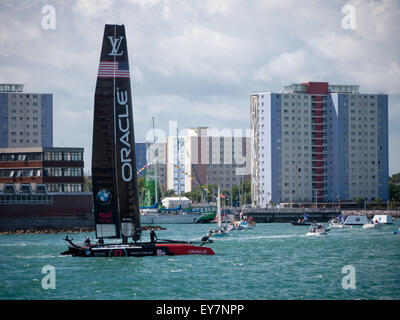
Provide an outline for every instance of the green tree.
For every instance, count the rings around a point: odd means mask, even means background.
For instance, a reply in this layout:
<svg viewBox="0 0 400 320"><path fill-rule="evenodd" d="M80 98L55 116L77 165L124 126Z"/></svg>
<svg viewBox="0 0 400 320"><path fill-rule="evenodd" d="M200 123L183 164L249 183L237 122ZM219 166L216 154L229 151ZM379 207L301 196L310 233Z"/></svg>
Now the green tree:
<svg viewBox="0 0 400 320"><path fill-rule="evenodd" d="M361 196L360 196L356 198L355 197L355 201L359 206L363 206L365 201L365 198Z"/></svg>
<svg viewBox="0 0 400 320"><path fill-rule="evenodd" d="M88 174L84 174L84 192L92 192L92 181L91 177L88 176Z"/></svg>
<svg viewBox="0 0 400 320"><path fill-rule="evenodd" d="M396 173L398 174L395 174L389 178L389 199L392 201L400 202L400 173Z"/></svg>
<svg viewBox="0 0 400 320"><path fill-rule="evenodd" d="M174 197L178 196L173 189L169 189L171 190L167 190L164 195L166 197Z"/></svg>

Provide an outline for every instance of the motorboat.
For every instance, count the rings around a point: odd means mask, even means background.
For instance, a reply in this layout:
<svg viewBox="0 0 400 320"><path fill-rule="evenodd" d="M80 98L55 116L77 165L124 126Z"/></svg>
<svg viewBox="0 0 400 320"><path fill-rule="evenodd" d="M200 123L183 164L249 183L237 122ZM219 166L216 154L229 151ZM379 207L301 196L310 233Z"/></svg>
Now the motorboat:
<svg viewBox="0 0 400 320"><path fill-rule="evenodd" d="M330 229L326 230L324 226L321 224L314 224L310 227L309 232L306 233L306 236L316 236L327 235L327 231L331 230Z"/></svg>
<svg viewBox="0 0 400 320"><path fill-rule="evenodd" d="M370 221L370 222L363 225L363 229L381 229L383 227L383 223L380 223L376 221L377 222Z"/></svg>
<svg viewBox="0 0 400 320"><path fill-rule="evenodd" d="M241 223L235 222L233 223L231 223L228 228L229 231L240 231L244 229L243 225Z"/></svg>
<svg viewBox="0 0 400 320"><path fill-rule="evenodd" d="M352 227L349 225L344 224L345 220L345 217L341 215L329 221L329 227L334 228L349 229Z"/></svg>
<svg viewBox="0 0 400 320"><path fill-rule="evenodd" d="M209 232L209 236L212 237L220 237L229 236L229 230L227 228L223 227L224 228L214 230L210 230Z"/></svg>
<svg viewBox="0 0 400 320"><path fill-rule="evenodd" d="M290 221L290 223L294 226L309 226L312 224L301 220L299 221Z"/></svg>
<svg viewBox="0 0 400 320"><path fill-rule="evenodd" d="M298 219L297 223L296 221L290 221L290 223L294 226L310 226L311 224L308 220L309 218L307 213L305 213L303 219Z"/></svg>

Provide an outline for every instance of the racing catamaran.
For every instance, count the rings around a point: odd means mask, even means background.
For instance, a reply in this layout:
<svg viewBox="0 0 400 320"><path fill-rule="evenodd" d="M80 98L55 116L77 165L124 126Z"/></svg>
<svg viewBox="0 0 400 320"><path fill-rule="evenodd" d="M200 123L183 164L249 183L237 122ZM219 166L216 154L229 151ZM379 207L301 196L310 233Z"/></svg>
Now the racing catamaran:
<svg viewBox="0 0 400 320"><path fill-rule="evenodd" d="M129 66L127 44L124 25L105 25L103 40L95 93L92 156L93 201L94 207L96 238L100 240L92 246L89 242L83 245L74 244L67 236L65 240L69 243L69 249L61 254L68 255L90 257L150 256L161 255L214 254L212 249L203 245L211 242L206 236L201 241L193 242L166 240L158 240L153 235L150 242L141 242L142 231L140 217L135 155L135 143ZM103 239L120 239L123 243L115 243L105 244Z"/></svg>

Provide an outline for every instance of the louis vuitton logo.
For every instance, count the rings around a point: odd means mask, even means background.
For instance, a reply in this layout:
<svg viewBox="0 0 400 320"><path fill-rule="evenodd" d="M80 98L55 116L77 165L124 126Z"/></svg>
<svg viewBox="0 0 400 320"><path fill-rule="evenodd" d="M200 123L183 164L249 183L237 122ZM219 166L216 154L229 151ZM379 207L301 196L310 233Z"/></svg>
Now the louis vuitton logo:
<svg viewBox="0 0 400 320"><path fill-rule="evenodd" d="M120 56L123 54L123 50L120 51L122 52L118 52L120 48L120 46L122 42L123 36L118 37L120 38L115 38L112 36L108 36L108 38L112 46L112 49L110 53L107 54L110 56Z"/></svg>

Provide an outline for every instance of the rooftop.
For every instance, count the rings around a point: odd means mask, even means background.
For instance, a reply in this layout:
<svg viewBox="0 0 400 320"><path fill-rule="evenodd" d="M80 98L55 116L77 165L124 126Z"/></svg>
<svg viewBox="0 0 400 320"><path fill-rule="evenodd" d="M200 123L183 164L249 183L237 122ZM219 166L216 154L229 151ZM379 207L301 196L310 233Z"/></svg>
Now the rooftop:
<svg viewBox="0 0 400 320"><path fill-rule="evenodd" d="M355 85L333 84L331 85L327 83L324 84L328 84L328 89L329 93L359 93L359 85ZM308 92L309 84L311 83L295 83L293 84L288 84L283 86L284 92L289 93L306 93ZM320 83L323 84L323 82Z"/></svg>
<svg viewBox="0 0 400 320"><path fill-rule="evenodd" d="M7 92L5 93L12 92L23 92L23 84L14 84L0 83L0 92Z"/></svg>

